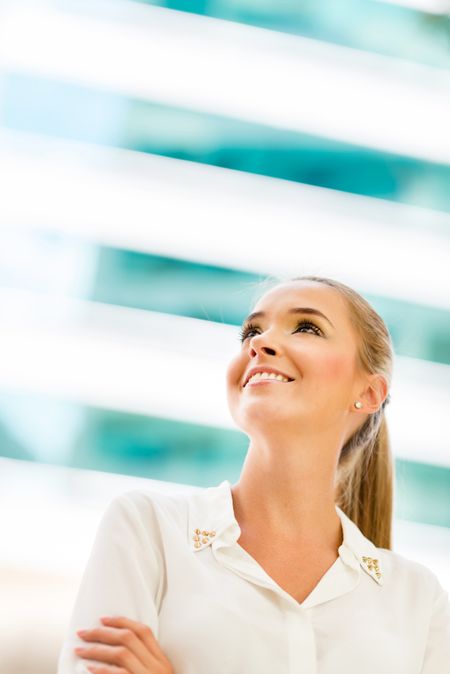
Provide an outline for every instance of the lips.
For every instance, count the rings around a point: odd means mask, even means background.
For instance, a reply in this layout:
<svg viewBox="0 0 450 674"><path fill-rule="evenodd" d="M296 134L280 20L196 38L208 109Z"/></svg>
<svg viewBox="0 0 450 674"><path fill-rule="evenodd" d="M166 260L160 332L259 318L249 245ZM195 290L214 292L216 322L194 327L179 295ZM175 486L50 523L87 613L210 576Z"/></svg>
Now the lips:
<svg viewBox="0 0 450 674"><path fill-rule="evenodd" d="M245 387L251 377L259 372L263 372L272 373L286 377L289 381L293 381L292 377L286 373L277 369L271 367L265 366L255 366L257 367L250 368L245 377L243 387Z"/></svg>

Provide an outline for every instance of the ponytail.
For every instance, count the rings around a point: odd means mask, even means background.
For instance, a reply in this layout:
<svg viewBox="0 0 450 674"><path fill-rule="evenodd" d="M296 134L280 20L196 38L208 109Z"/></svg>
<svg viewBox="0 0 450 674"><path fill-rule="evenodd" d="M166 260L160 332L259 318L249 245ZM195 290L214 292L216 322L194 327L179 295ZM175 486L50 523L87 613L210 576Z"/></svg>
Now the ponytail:
<svg viewBox="0 0 450 674"><path fill-rule="evenodd" d="M365 423L347 442L342 449L338 464L335 502L345 513L377 547L392 550L392 530L395 471L386 419L383 406L377 412L369 416Z"/></svg>

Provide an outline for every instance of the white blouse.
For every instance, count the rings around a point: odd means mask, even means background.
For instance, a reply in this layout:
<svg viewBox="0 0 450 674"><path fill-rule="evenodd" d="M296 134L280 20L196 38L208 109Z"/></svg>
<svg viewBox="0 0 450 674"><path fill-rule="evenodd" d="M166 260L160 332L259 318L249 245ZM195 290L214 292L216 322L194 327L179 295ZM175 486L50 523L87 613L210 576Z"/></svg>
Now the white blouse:
<svg viewBox="0 0 450 674"><path fill-rule="evenodd" d="M234 515L230 481L225 480L217 486L197 489L188 494L167 494L139 489L126 492L113 499L103 514L87 566L83 575L65 639L59 657L57 674L90 674L85 666L100 663L74 655L73 647L87 644L75 634L78 629L99 626L101 615L122 615L149 625L162 649L173 665L175 674L374 674L450 674L450 598L433 572L423 565L386 549L376 547L336 505L343 529L343 540L338 557L302 604L280 587L238 543L240 529Z"/></svg>

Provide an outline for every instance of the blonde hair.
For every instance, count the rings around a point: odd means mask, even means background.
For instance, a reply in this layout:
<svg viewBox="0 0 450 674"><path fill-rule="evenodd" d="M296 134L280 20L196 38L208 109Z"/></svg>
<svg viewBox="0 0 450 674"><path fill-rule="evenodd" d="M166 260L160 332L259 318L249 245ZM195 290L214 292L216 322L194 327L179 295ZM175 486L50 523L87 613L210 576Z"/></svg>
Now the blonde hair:
<svg viewBox="0 0 450 674"><path fill-rule="evenodd" d="M339 458L336 479L336 503L345 513L378 548L392 549L392 527L395 473L395 468L391 451L389 434L384 412L385 406L391 401L389 393L376 413L368 414L367 420L344 442ZM393 359L394 352L391 337L384 321L368 302L357 292L343 283L329 278L310 275L284 279L269 277L256 285L270 288L286 283L298 281L312 281L334 288L346 301L351 321L358 337L358 365L361 370L370 374L380 374L384 376L390 389L392 379Z"/></svg>

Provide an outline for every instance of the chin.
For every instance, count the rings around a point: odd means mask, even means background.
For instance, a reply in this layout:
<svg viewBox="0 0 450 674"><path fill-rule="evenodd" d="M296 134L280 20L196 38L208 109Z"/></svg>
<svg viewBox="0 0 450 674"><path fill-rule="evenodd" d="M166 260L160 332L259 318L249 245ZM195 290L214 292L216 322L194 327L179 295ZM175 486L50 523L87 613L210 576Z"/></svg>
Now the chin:
<svg viewBox="0 0 450 674"><path fill-rule="evenodd" d="M238 416L234 415L235 423L244 430L257 426L259 427L276 426L285 426L289 421L293 419L293 415L285 415L285 405L278 407L272 401L260 402L245 408Z"/></svg>

